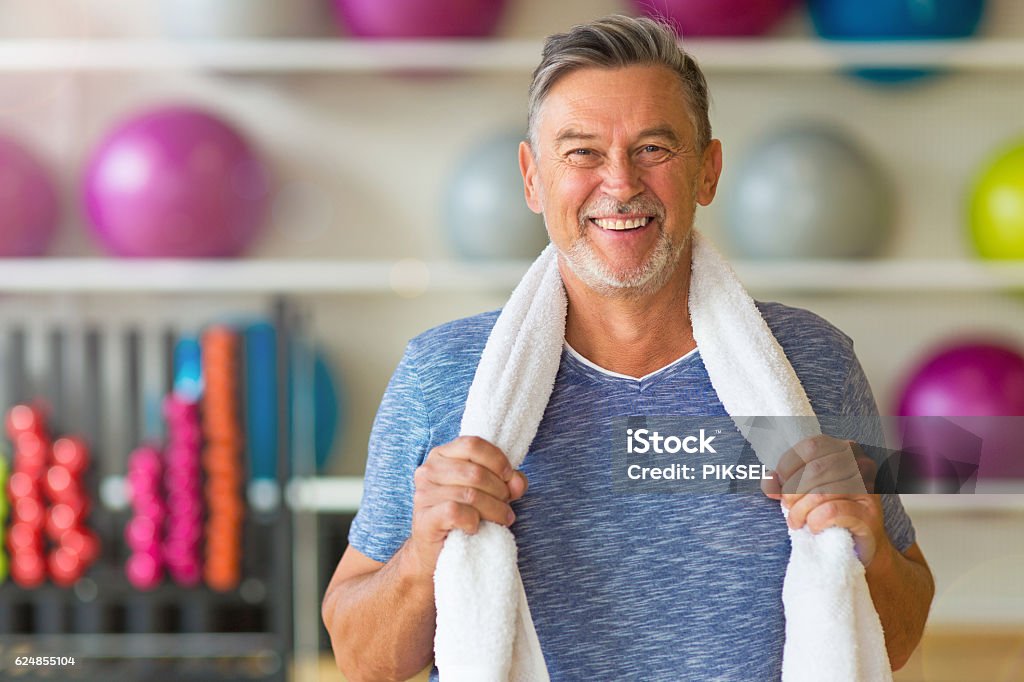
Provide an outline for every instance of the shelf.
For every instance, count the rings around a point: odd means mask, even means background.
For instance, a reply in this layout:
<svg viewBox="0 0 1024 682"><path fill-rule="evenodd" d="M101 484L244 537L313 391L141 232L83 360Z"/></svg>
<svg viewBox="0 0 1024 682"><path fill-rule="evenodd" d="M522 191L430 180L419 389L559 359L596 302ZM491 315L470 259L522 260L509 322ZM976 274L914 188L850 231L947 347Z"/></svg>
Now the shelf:
<svg viewBox="0 0 1024 682"><path fill-rule="evenodd" d="M276 636L266 633L131 633L4 635L5 655L72 656L83 657L87 659L116 658L156 659L160 658L217 659L247 658L268 659L276 666L281 666L280 641Z"/></svg>
<svg viewBox="0 0 1024 682"><path fill-rule="evenodd" d="M987 480L977 483L976 494L901 494L901 501L909 513L949 514L979 513L983 514L1024 513L1024 480Z"/></svg>
<svg viewBox="0 0 1024 682"><path fill-rule="evenodd" d="M285 495L292 510L337 513L355 513L358 509L361 501L363 489L363 477L325 477L302 478L293 479L289 484Z"/></svg>
<svg viewBox="0 0 1024 682"><path fill-rule="evenodd" d="M991 481L979 485L981 490L1000 491L971 495L925 494L901 495L904 506L911 513L1024 513L1024 481ZM362 494L363 482L361 477L323 477L294 479L289 486L287 495L290 506L296 510L341 513L353 513L358 510Z"/></svg>
<svg viewBox="0 0 1024 682"><path fill-rule="evenodd" d="M0 71L132 71L189 68L236 72L379 72L384 70L531 73L539 60L543 43L539 40L393 40L310 39L304 40L157 41L123 40L11 40L0 42ZM949 41L873 42L836 42L810 38L741 40L731 39L686 41L685 45L709 72L827 72L850 67L942 67L960 70L1024 71L1024 41L1001 39Z"/></svg>
<svg viewBox="0 0 1024 682"><path fill-rule="evenodd" d="M225 293L248 294L394 294L409 297L430 293L459 292L510 292L530 264L524 261L471 262L402 260L394 261L259 260L141 260L40 258L0 260L0 293ZM753 292L829 293L940 292L994 292L1024 289L1024 261L1003 263L957 260L884 260L872 261L733 261L740 277Z"/></svg>
<svg viewBox="0 0 1024 682"><path fill-rule="evenodd" d="M296 294L335 293L340 294L387 293L412 296L431 291L510 290L529 266L524 262L467 263L427 262L415 260L383 261L261 260L159 260L51 259L0 260L0 292L58 293L63 292L98 293L269 293Z"/></svg>

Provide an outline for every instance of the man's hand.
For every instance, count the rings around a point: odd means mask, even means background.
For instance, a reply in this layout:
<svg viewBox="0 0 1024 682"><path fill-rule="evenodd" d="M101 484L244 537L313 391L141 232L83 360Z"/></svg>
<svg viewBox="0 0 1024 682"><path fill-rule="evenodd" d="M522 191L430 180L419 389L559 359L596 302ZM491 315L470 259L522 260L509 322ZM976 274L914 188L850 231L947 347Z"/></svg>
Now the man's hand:
<svg viewBox="0 0 1024 682"><path fill-rule="evenodd" d="M814 533L835 526L847 528L853 534L857 556L866 567L880 551L895 552L884 529L884 520L880 496L871 494L876 466L854 442L822 435L803 440L781 457L773 479L762 482L762 489L769 498L781 500L788 511L787 523L794 529L806 526Z"/></svg>
<svg viewBox="0 0 1024 682"><path fill-rule="evenodd" d="M414 555L421 570L432 575L444 541L450 531L456 528L475 535L481 521L490 521L508 526L516 519L509 503L522 497L527 488L526 478L521 472L515 471L502 451L482 438L463 436L433 449L414 475L415 490L411 536L406 546Z"/></svg>

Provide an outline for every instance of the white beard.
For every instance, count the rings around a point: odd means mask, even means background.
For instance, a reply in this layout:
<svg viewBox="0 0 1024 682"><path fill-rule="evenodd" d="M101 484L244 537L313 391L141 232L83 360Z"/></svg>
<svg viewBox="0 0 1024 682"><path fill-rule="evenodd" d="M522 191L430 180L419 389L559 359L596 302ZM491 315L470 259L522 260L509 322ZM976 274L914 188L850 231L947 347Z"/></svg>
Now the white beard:
<svg viewBox="0 0 1024 682"><path fill-rule="evenodd" d="M681 244L674 245L659 225L658 241L652 253L641 265L623 272L616 272L597 254L591 242L585 235L578 238L566 250L560 250L560 254L572 272L589 288L602 295L611 296L644 297L661 289L673 275L689 239L689 232Z"/></svg>

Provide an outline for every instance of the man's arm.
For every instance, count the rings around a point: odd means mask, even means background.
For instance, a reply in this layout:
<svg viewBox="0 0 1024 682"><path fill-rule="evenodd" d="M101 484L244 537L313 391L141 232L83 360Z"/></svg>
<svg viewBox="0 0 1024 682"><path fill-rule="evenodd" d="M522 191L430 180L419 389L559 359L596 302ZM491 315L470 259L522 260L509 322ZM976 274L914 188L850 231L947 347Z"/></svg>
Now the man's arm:
<svg viewBox="0 0 1024 682"><path fill-rule="evenodd" d="M847 528L853 536L856 552L863 564L872 600L883 627L890 664L895 671L904 666L921 639L934 593L933 579L922 552L916 543L901 554L892 544L886 531L881 494L870 494L875 468L853 442L822 435L801 441L779 459L774 480L763 482L762 488L769 497L781 500L788 510L787 522L792 529L807 526L813 534L834 526Z"/></svg>
<svg viewBox="0 0 1024 682"><path fill-rule="evenodd" d="M432 574L425 573L411 560L405 544L386 565L371 559L352 547L347 548L330 582L322 606L322 613L338 666L349 680L376 679L406 680L422 670L432 658L435 621Z"/></svg>
<svg viewBox="0 0 1024 682"><path fill-rule="evenodd" d="M322 606L322 615L339 669L351 680L405 680L419 672L432 659L435 624L433 577L438 557L449 532L456 528L474 535L483 520L510 526L515 518L509 503L525 495L527 484L524 474L514 471L504 454L492 444L477 437L462 437L432 450L414 474L415 490L410 537L386 563L377 562L351 547L347 548L329 585Z"/></svg>
<svg viewBox="0 0 1024 682"><path fill-rule="evenodd" d="M897 671L905 665L921 639L934 593L933 577L922 552L916 542L901 554L889 543L884 543L887 549L878 552L866 568L866 576L871 596L884 630L886 646L892 668Z"/></svg>

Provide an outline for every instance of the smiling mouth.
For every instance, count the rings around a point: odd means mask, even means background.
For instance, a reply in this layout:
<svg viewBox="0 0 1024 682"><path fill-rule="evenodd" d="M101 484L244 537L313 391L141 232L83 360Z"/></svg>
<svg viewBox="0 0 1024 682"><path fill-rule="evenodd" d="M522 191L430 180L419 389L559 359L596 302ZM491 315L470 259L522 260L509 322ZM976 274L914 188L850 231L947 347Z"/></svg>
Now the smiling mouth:
<svg viewBox="0 0 1024 682"><path fill-rule="evenodd" d="M644 227L654 220L654 216L644 216L640 217L626 219L616 218L590 218L589 221L604 230L619 231L627 231L639 229Z"/></svg>

